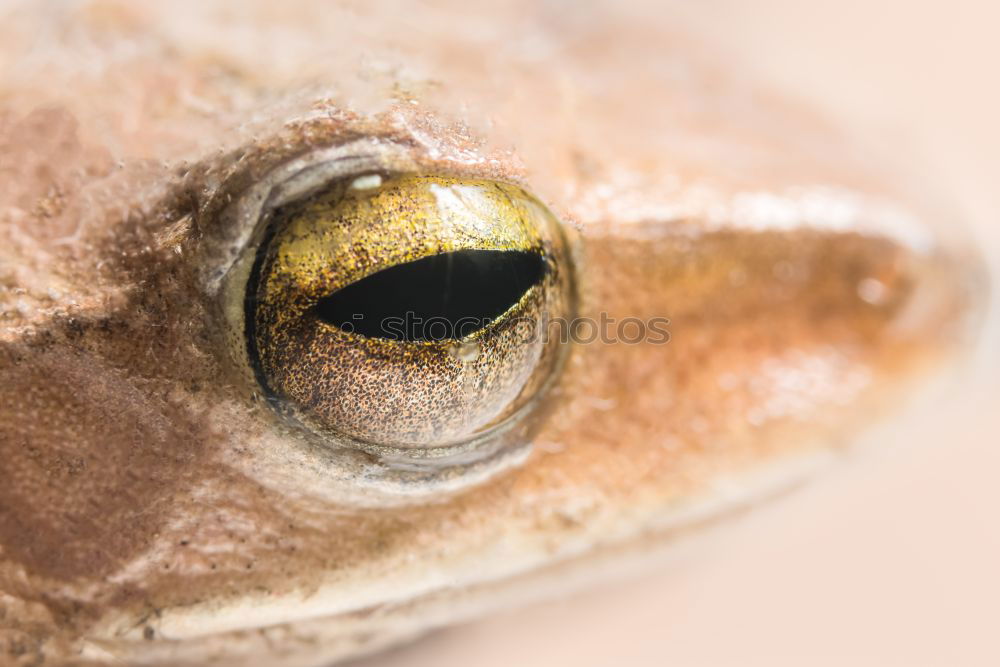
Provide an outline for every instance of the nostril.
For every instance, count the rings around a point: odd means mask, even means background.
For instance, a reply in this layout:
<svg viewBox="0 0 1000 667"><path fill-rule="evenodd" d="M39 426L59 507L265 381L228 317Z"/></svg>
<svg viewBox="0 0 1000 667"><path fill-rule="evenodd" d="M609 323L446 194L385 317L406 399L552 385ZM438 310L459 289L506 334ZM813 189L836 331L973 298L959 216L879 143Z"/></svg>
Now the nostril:
<svg viewBox="0 0 1000 667"><path fill-rule="evenodd" d="M980 255L972 249L960 250L942 250L932 255L912 258L915 285L910 298L893 323L894 330L901 334L918 334L948 346L969 347L978 336L983 323L989 290L989 279L986 267Z"/></svg>

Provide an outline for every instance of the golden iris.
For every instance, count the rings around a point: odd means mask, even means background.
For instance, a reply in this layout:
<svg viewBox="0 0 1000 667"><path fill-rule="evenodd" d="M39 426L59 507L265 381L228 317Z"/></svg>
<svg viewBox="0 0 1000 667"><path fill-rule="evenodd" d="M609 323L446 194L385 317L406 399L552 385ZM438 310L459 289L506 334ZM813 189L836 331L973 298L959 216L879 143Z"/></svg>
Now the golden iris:
<svg viewBox="0 0 1000 667"><path fill-rule="evenodd" d="M551 320L568 316L572 290L565 245L557 222L541 203L516 186L499 182L434 176L369 174L331 184L324 192L275 210L249 275L244 312L249 360L267 393L290 407L296 416L318 430L355 441L419 450L461 442L512 416L544 387L558 364L560 340L549 331Z"/></svg>

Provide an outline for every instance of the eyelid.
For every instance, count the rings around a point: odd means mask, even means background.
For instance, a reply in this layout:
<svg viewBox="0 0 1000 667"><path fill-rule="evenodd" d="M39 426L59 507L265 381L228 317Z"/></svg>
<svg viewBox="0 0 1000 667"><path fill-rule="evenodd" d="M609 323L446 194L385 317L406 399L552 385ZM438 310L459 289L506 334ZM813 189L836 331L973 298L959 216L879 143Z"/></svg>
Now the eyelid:
<svg viewBox="0 0 1000 667"><path fill-rule="evenodd" d="M224 281L243 252L257 241L262 223L266 222L269 212L279 206L308 196L334 180L364 173L390 171L413 171L416 165L406 148L397 144L371 139L362 139L348 143L316 150L288 161L276 167L238 196L219 213L220 220L214 238L210 236L203 245L212 256L203 264L199 282L209 298L218 295Z"/></svg>
<svg viewBox="0 0 1000 667"><path fill-rule="evenodd" d="M190 180L185 187L200 202L196 204L197 285L208 298L216 298L223 281L244 248L257 241L266 213L282 204L304 198L333 180L368 173L433 173L443 176L497 180L530 190L519 168L508 159L470 158L467 147L461 156L442 154L424 140L419 140L398 127L381 127L378 131L360 122L355 128L341 120L330 125L330 118L314 127L314 119L284 129L279 135L235 151L221 160L214 159L187 171ZM337 143L337 138L351 136Z"/></svg>

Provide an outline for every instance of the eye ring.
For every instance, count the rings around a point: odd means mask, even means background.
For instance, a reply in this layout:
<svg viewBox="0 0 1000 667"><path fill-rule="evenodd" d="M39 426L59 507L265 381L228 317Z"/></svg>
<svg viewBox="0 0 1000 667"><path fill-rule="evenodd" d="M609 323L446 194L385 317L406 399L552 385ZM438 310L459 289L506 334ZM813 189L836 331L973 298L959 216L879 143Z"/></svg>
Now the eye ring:
<svg viewBox="0 0 1000 667"><path fill-rule="evenodd" d="M457 467L480 470L473 477L481 477L493 462L523 458L534 416L540 416L539 403L558 376L565 361L568 345L556 343L548 356L543 377L524 384L516 405L468 432L429 446L363 437L334 428L326 428L284 392L274 391L269 385L270 380L253 361L254 350L240 338L257 323L249 323L253 309L246 287L262 269L267 249L281 229L275 218L282 216L282 210L301 205L332 186L366 178L381 180L425 178L468 181L454 174L430 175L410 158L405 148L376 142L357 142L284 164L272 173L268 182L256 183L225 212L238 230L222 241L220 269L202 274L207 293L216 292L235 366L262 392L274 413L297 428L305 440L323 449L360 451L375 457L379 466L397 470L428 465L437 471L448 470L452 476ZM575 288L567 243L559 224L536 199L524 192L524 196L545 218L551 235L546 246L537 249L544 272L552 274L562 300L559 316L571 316L575 308ZM457 357L470 354L461 341L453 341L452 353ZM520 192L520 187L501 182L492 184L509 192Z"/></svg>

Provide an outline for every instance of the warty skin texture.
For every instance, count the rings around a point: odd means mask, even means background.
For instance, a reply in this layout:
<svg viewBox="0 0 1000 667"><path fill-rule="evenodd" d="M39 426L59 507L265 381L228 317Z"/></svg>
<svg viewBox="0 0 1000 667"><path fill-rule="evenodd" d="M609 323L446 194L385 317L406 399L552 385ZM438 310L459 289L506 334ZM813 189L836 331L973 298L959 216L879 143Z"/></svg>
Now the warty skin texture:
<svg viewBox="0 0 1000 667"><path fill-rule="evenodd" d="M535 594L583 563L701 532L706 524L794 485L959 349L975 299L977 261L963 246L954 220L888 184L834 131L805 112L720 73L655 10L516 3L473 13L458 5L243 3L239 4L86 2L9 4L0 23L0 647L0 663L321 664L375 648L511 599L510 591ZM529 446L508 470L444 488L412 479L385 491L351 475L377 463L363 455L326 455L274 416L240 368L202 277L226 231L225 207L276 167L314 151L375 138L424 172L516 182L544 202L569 228L582 315L671 319L669 345L578 344L520 440Z"/></svg>

